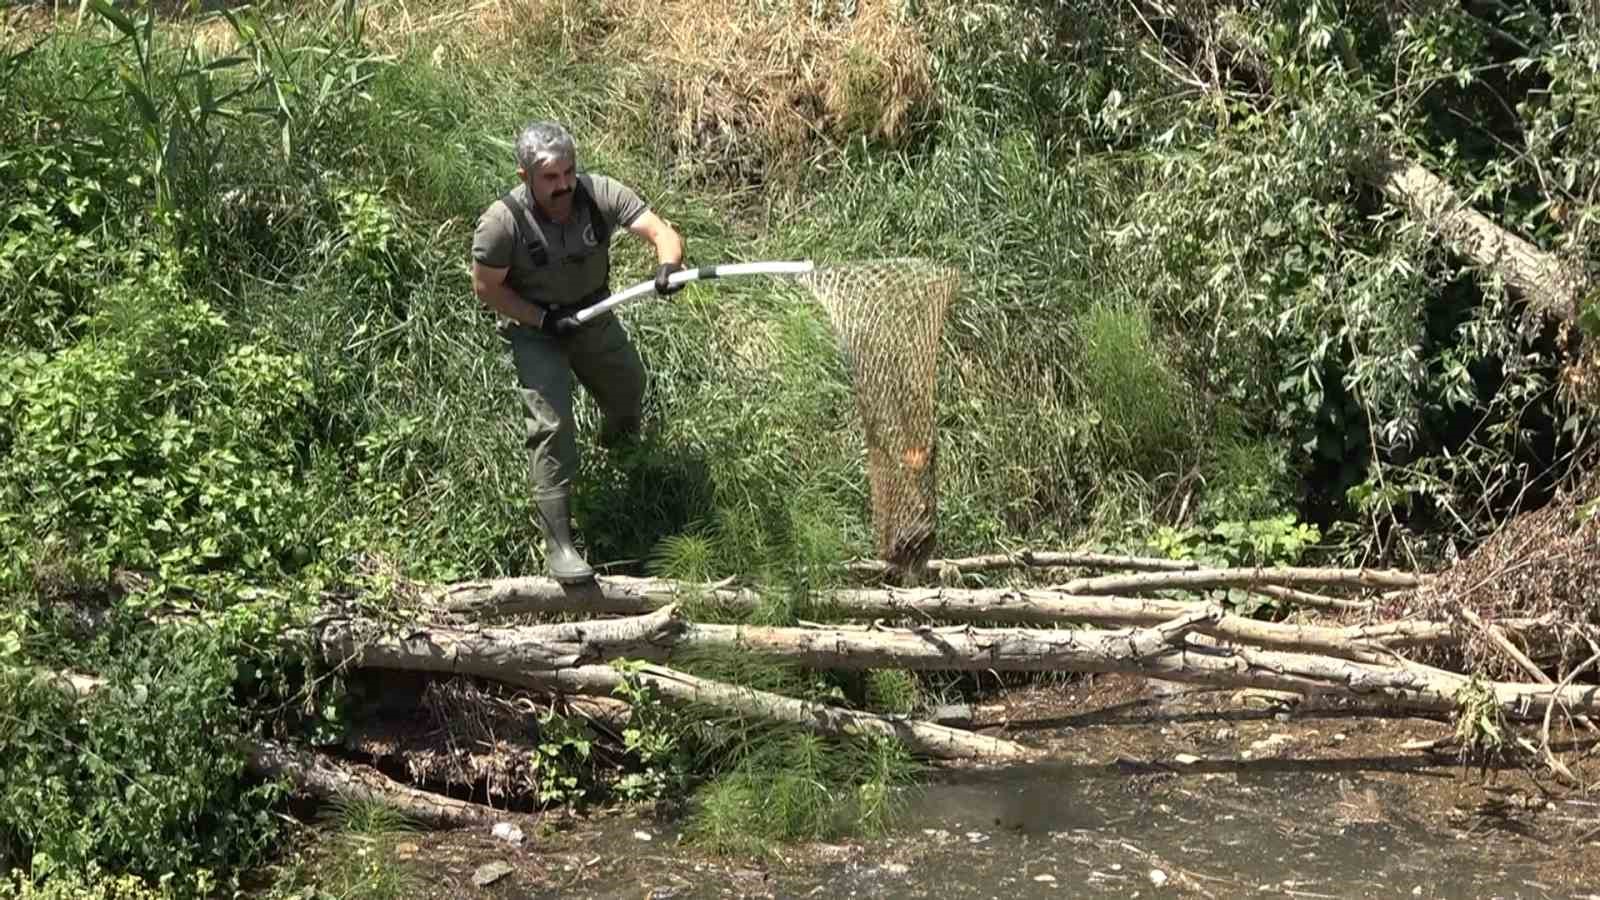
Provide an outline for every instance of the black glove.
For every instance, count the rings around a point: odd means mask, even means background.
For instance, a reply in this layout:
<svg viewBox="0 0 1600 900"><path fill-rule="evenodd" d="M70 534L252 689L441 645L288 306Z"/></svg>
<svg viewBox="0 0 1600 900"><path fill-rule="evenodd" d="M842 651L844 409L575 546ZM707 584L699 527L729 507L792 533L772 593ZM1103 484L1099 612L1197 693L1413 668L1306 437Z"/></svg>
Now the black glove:
<svg viewBox="0 0 1600 900"><path fill-rule="evenodd" d="M668 296L682 289L687 283L669 284L668 279L670 275L683 270L683 266L679 263L664 263L658 266L655 275L655 292L661 296Z"/></svg>
<svg viewBox="0 0 1600 900"><path fill-rule="evenodd" d="M573 314L562 314L547 310L544 314L540 326L540 331L552 337L564 337L577 332L582 325Z"/></svg>

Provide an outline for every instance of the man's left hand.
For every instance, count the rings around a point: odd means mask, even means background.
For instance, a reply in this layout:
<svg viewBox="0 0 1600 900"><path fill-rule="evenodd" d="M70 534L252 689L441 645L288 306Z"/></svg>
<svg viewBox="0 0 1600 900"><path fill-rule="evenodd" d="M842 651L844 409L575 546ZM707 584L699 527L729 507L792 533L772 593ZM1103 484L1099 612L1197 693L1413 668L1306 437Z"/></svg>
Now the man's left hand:
<svg viewBox="0 0 1600 900"><path fill-rule="evenodd" d="M683 270L683 266L679 263L670 262L659 265L656 271L654 284L656 293L661 296L668 296L682 289L688 283L669 284L668 278L672 274Z"/></svg>

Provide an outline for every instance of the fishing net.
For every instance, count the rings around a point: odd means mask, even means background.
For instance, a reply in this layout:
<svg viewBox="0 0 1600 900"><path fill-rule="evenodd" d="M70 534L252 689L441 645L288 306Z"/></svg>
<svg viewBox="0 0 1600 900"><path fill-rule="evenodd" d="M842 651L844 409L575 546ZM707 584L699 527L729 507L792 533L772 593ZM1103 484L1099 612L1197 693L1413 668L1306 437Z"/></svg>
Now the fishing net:
<svg viewBox="0 0 1600 900"><path fill-rule="evenodd" d="M960 284L957 270L920 259L882 259L820 266L800 278L823 308L837 335L852 376L856 405L864 431L875 545L880 558L903 572L921 569L933 552L936 530L936 370L945 314Z"/></svg>

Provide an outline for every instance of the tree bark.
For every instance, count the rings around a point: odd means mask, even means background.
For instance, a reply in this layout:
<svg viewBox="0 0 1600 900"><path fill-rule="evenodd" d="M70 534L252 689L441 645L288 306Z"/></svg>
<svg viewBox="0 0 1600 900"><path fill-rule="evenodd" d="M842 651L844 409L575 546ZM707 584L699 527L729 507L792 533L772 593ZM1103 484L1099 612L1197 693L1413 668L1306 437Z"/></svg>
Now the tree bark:
<svg viewBox="0 0 1600 900"><path fill-rule="evenodd" d="M1557 318L1571 321L1577 316L1582 295L1582 278L1558 258L1505 229L1472 207L1447 182L1415 162L1392 155L1375 161L1373 165L1360 173L1392 201L1406 209L1414 219L1436 233L1454 252L1498 276L1508 287L1528 301L1530 305Z"/></svg>
<svg viewBox="0 0 1600 900"><path fill-rule="evenodd" d="M1395 665L1305 653L1274 651L1234 645L1202 646L1180 640L1189 631L1213 630L1228 618L1218 607L1190 608L1168 623L1143 629L1074 630L946 628L876 629L756 627L681 623L678 630L654 629L658 639L640 642L627 635L655 628L647 623L613 629L614 643L600 640L600 628L579 649L542 647L542 626L474 631L443 627L410 629L402 636L384 636L376 625L346 622L327 625L321 645L332 662L359 655L363 665L478 675L517 684L542 685L563 659L605 660L625 657L665 663L677 652L723 652L812 668L851 670L894 668L919 671L1019 671L1122 672L1177 681L1350 696L1393 703L1398 708L1436 712L1454 710L1456 694L1470 683L1467 677L1395 659ZM1600 713L1600 686L1569 686L1560 690L1538 685L1490 682L1486 685L1508 718L1538 717L1553 699L1576 714ZM355 647L358 633L367 642Z"/></svg>

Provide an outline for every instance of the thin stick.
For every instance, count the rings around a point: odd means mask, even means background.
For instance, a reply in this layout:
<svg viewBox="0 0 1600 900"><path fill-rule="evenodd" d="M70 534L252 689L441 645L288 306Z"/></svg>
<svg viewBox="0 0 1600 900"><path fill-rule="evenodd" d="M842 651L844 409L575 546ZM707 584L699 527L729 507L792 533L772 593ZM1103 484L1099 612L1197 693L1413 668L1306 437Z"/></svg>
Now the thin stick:
<svg viewBox="0 0 1600 900"><path fill-rule="evenodd" d="M1298 606L1346 611L1372 611L1375 605L1369 601L1358 601L1336 598L1276 585L1256 585L1248 588L1250 592L1290 602Z"/></svg>
<svg viewBox="0 0 1600 900"><path fill-rule="evenodd" d="M1117 594L1148 590L1177 589L1206 589L1224 587L1253 587L1263 585L1296 586L1397 587L1415 587L1422 584L1422 579L1410 573L1388 570L1361 570L1289 567L1258 568L1223 568L1167 573L1150 573L1077 579L1057 587L1064 592L1076 594Z"/></svg>
<svg viewBox="0 0 1600 900"><path fill-rule="evenodd" d="M1500 628L1485 622L1475 611L1463 604L1457 604L1454 608L1454 612L1488 637L1491 643L1499 649L1539 683L1549 685L1556 684L1542 669L1513 644ZM1578 716L1574 720L1592 732L1600 732L1596 725L1586 717ZM1548 709L1546 719L1548 722Z"/></svg>
<svg viewBox="0 0 1600 900"><path fill-rule="evenodd" d="M927 568L937 573L953 572L963 574L1021 568L1057 568L1124 569L1138 571L1189 571L1201 569L1201 564L1193 561L1084 552L1064 552L1023 550L1015 553L988 554L969 557L929 560ZM889 573L892 568L889 563L879 560L854 560L845 564L846 571L857 575L880 576Z"/></svg>

